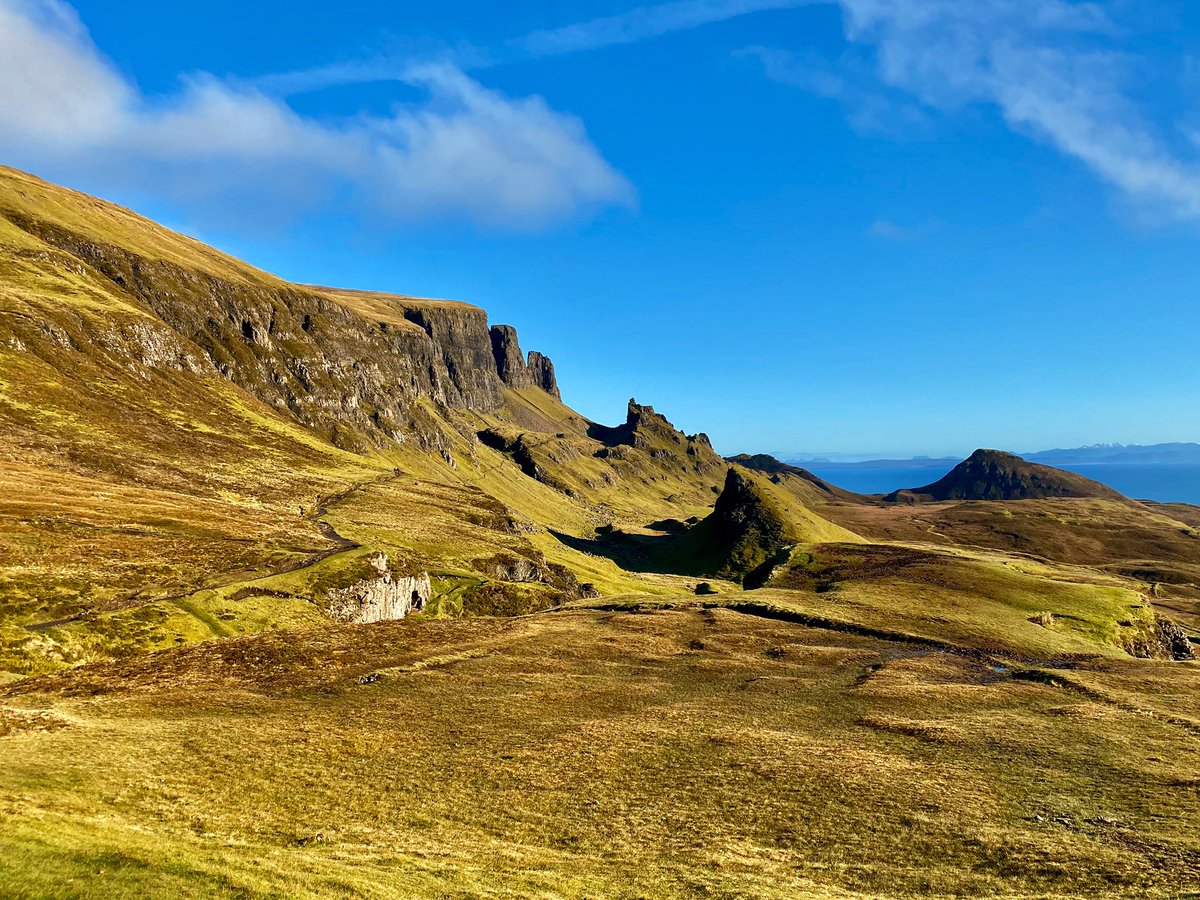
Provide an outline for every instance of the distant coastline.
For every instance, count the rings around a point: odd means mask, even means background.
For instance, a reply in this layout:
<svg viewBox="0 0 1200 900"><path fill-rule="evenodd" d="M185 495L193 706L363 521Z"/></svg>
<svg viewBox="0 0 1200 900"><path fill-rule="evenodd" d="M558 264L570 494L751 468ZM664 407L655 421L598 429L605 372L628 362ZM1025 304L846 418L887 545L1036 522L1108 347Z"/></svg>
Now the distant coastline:
<svg viewBox="0 0 1200 900"><path fill-rule="evenodd" d="M1063 463L1056 466L1102 483L1131 498L1166 503L1183 503L1200 505L1200 463L1180 463L1160 462L1124 463ZM935 460L906 460L897 465L884 463L814 463L803 466L815 475L841 488L863 494L882 494L935 482L949 472L960 461L955 459Z"/></svg>
<svg viewBox="0 0 1200 900"><path fill-rule="evenodd" d="M1176 442L1150 445L1099 444L1084 447L1027 452L1009 451L1031 462L1060 467L1092 465L1132 466L1153 465L1200 465L1200 443L1182 443ZM837 460L819 456L787 455L782 457L786 463L814 470L867 469L949 469L961 461L962 457L933 457L921 456L899 459L884 458L853 461Z"/></svg>

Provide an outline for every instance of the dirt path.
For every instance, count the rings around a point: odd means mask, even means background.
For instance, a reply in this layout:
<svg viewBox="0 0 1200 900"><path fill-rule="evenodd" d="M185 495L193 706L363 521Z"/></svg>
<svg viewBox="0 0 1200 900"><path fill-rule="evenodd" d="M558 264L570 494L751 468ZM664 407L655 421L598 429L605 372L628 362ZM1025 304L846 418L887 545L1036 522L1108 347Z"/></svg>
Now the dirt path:
<svg viewBox="0 0 1200 900"><path fill-rule="evenodd" d="M208 580L208 584L188 590L161 596L142 597L147 592L144 588L125 598L117 609L128 609L158 603L177 603L203 591L238 585L251 585L281 575L309 568L333 556L362 548L361 544L342 535L324 518L331 508L341 505L357 493L373 486L390 483L404 477L406 473L394 469L392 473L354 484L343 490L318 499L316 509L305 518L316 522L320 534L333 545L305 557L276 565L263 574L224 583L220 583L221 576L232 573L219 573ZM23 626L27 631L38 633L84 620L87 614L81 613L72 616Z"/></svg>

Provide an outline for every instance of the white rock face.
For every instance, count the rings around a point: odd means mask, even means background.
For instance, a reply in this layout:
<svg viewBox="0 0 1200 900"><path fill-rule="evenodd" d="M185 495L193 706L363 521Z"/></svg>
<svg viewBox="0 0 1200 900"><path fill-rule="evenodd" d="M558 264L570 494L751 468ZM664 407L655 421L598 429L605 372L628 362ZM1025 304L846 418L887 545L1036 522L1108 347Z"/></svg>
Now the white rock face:
<svg viewBox="0 0 1200 900"><path fill-rule="evenodd" d="M402 619L410 613L423 611L430 597L431 583L427 573L414 577L393 578L388 569L387 554L377 553L367 559L379 573L379 577L365 580L349 588L331 590L327 595L329 615L337 621L361 624Z"/></svg>

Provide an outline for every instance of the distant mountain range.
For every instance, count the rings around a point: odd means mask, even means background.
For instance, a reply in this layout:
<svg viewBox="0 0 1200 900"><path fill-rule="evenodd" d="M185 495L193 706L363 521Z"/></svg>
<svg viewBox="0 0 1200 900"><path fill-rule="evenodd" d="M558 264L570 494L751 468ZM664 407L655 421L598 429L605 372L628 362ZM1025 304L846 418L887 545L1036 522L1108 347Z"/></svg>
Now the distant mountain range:
<svg viewBox="0 0 1200 900"><path fill-rule="evenodd" d="M1200 443L1176 443L1146 445L1100 444L1076 448L1017 453L1025 460L1051 466L1101 464L1114 465L1177 464L1200 464ZM826 469L887 468L931 468L952 467L961 461L955 457L915 457L907 459L882 459L848 462L817 458L792 457L785 460L791 464L805 466L818 466Z"/></svg>
<svg viewBox="0 0 1200 900"><path fill-rule="evenodd" d="M1161 463L1200 464L1200 443L1164 443L1152 445L1135 445L1103 444L1071 449L1058 449L1019 454L1028 461L1051 465L1122 464L1156 464Z"/></svg>

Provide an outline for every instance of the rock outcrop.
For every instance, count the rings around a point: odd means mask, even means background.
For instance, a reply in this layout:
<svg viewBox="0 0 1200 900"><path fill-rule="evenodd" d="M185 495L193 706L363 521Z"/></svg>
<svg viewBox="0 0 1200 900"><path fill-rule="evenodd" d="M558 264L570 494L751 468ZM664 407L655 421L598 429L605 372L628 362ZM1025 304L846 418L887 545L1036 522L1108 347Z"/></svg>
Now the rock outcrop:
<svg viewBox="0 0 1200 900"><path fill-rule="evenodd" d="M409 614L424 611L431 595L431 582L427 572L417 576L395 576L390 572L387 554L377 553L367 558L368 564L374 569L375 577L365 579L349 587L330 589L326 595L328 614L336 621L361 624L402 619Z"/></svg>
<svg viewBox="0 0 1200 900"><path fill-rule="evenodd" d="M495 325L490 328L490 340L496 371L501 381L508 387L517 388L538 387L557 398L561 397L555 375L553 364L549 358L536 351L531 351L526 359L521 350L516 329L508 325Z"/></svg>
<svg viewBox="0 0 1200 900"><path fill-rule="evenodd" d="M588 434L616 452L604 455L620 458L619 448L625 445L646 451L652 458L663 460L673 458L687 460L696 471L701 473L717 471L727 468L725 461L715 452L707 435L702 433L687 436L651 406L638 404L632 397L627 405L627 419L623 425L612 427L593 425Z"/></svg>
<svg viewBox="0 0 1200 900"><path fill-rule="evenodd" d="M530 351L528 358L528 368L535 385L557 399L561 399L561 394L557 382L554 366L550 358L536 351Z"/></svg>
<svg viewBox="0 0 1200 900"><path fill-rule="evenodd" d="M1073 473L1026 461L1015 455L1000 451L980 449L937 482L923 487L893 492L884 499L889 502L909 503L954 500L1015 500L1065 498L1123 499L1119 493L1099 483Z"/></svg>
<svg viewBox="0 0 1200 900"><path fill-rule="evenodd" d="M1156 616L1152 622L1146 624L1140 629L1135 637L1126 641L1125 648L1128 653L1138 658L1184 661L1196 659L1194 648L1186 632L1176 623L1168 619Z"/></svg>
<svg viewBox="0 0 1200 900"><path fill-rule="evenodd" d="M485 311L465 303L289 284L230 259L165 253L153 256L17 210L4 210L4 219L50 246L62 260L58 267L106 284L106 289L153 316L127 336L96 332L91 319L45 323L60 348L75 350L137 339L141 346L120 357L145 360L148 365L215 372L257 398L350 449L363 449L423 432L418 398L427 398L444 407L491 412L503 405L503 386L538 386L558 396L551 362L535 353L532 366L522 359L514 330L504 325L490 332ZM12 347L31 345L32 331L7 337ZM507 354L509 344L515 357L493 355L495 349ZM164 231L164 242L181 240Z"/></svg>

